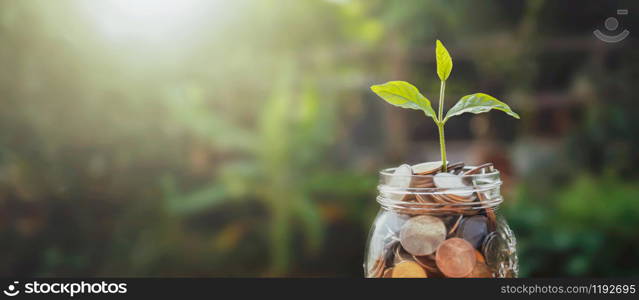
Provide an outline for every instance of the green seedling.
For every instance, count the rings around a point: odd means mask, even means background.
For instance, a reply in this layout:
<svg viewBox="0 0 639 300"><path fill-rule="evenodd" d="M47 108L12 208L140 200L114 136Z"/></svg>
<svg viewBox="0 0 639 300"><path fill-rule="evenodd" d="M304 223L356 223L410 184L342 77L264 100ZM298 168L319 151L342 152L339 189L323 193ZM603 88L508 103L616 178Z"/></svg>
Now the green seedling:
<svg viewBox="0 0 639 300"><path fill-rule="evenodd" d="M508 105L487 94L481 93L476 93L464 96L444 115L443 111L444 97L446 82L451 73L453 64L449 53L441 42L437 39L435 52L436 52L437 73L441 82L440 87L439 105L437 114L433 109L429 100L424 96L420 92L416 87L409 83L404 81L392 81L382 84L371 86L372 91L389 103L399 107L420 110L424 112L426 116L432 118L438 128L442 165L443 172L447 172L446 150L444 132L444 125L452 117L466 113L472 113L477 114L487 112L493 109L500 110L513 117L519 119L519 115L511 110Z"/></svg>

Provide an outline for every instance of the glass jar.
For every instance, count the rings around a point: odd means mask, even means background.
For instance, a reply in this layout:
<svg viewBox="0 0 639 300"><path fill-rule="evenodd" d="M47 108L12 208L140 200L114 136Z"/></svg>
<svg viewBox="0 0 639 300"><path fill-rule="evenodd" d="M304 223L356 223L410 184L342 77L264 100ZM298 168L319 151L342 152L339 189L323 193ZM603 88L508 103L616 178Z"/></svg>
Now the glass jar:
<svg viewBox="0 0 639 300"><path fill-rule="evenodd" d="M413 171L399 172L399 168L411 168L407 165L380 171L377 200L381 208L370 231L364 265L365 276L369 278L433 277L500 278L518 276L518 263L515 237L504 219L496 211L503 199L500 193L501 180L498 170L492 168L492 163L483 166L471 167L458 166L446 173L438 171L425 175L415 175Z"/></svg>

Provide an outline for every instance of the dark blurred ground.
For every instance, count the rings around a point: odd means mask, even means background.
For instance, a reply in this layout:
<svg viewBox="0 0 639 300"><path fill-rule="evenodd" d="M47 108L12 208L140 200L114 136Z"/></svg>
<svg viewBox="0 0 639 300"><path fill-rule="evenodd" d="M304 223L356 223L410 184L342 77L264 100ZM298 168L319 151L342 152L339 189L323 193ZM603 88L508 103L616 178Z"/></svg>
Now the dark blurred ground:
<svg viewBox="0 0 639 300"><path fill-rule="evenodd" d="M635 92L639 76L639 7L635 1L255 1L0 1L0 276L360 276L366 233L378 206L375 200L376 172L384 167L439 159L436 128L418 112L394 108L377 99L367 87L390 79L414 82L428 98L435 101L439 83L435 74L434 41L441 38L453 56L454 66L447 90L447 107L463 95L478 91L489 92L523 115L519 122L499 113L463 116L446 124L450 160L471 163L493 161L505 176L503 210L518 237L522 276L637 276L639 272L639 123ZM602 43L591 32L604 28L604 19L615 16L631 35L615 45ZM629 9L629 15L617 16L620 8Z"/></svg>

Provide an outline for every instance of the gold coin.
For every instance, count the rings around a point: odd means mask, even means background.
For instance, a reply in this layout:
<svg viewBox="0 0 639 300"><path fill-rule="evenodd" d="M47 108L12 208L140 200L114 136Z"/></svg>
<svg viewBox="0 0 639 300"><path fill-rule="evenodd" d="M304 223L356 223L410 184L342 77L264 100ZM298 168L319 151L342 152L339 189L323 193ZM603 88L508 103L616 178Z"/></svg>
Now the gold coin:
<svg viewBox="0 0 639 300"><path fill-rule="evenodd" d="M427 278L426 272L424 270L420 265L414 262L410 261L406 261L398 264L393 267L392 274L392 278Z"/></svg>
<svg viewBox="0 0 639 300"><path fill-rule="evenodd" d="M470 243L460 238L451 238L444 241L438 248L436 254L436 264L441 272L448 277L461 278L471 274L476 262L475 249Z"/></svg>

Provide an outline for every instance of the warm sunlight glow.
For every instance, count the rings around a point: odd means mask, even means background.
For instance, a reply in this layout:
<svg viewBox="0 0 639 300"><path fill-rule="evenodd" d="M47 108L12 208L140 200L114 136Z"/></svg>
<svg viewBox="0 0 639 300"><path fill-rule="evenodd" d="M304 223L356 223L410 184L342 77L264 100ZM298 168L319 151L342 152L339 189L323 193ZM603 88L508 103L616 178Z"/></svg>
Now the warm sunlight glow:
<svg viewBox="0 0 639 300"><path fill-rule="evenodd" d="M184 34L184 32L192 29L198 17L204 17L204 5L209 9L213 1L195 0L106 0L102 1L79 2L87 6L92 17L106 34L114 38L139 38L171 41L173 36Z"/></svg>

